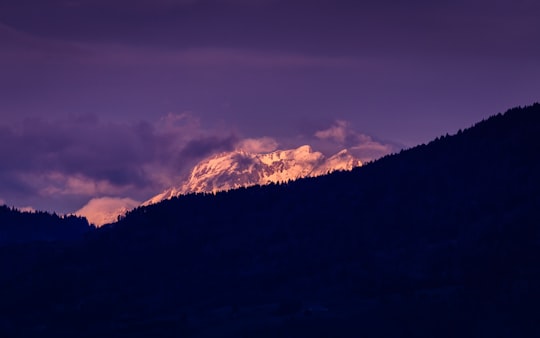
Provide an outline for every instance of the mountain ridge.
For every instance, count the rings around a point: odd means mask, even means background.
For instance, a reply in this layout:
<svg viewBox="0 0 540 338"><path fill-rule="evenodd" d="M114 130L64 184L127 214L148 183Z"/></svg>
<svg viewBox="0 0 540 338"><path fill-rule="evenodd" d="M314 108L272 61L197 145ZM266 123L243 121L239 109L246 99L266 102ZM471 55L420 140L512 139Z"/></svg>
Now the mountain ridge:
<svg viewBox="0 0 540 338"><path fill-rule="evenodd" d="M255 185L265 185L271 183L281 183L306 177L315 177L341 170L349 170L362 165L361 161L353 156L348 150L344 149L334 155L327 157L320 152L314 151L310 145L304 145L297 148L284 150L278 150L266 153L252 153L241 150L220 153L209 157L198 163L190 172L188 178L175 187L170 188L144 202L142 206L158 203L164 200L191 193L210 193Z"/></svg>

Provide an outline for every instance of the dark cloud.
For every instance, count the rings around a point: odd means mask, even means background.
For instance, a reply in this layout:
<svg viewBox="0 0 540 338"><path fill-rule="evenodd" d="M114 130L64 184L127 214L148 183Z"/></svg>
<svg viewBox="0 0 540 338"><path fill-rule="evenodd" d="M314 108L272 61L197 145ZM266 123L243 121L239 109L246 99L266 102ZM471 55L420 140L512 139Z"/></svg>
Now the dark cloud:
<svg viewBox="0 0 540 338"><path fill-rule="evenodd" d="M232 135L223 138L212 136L192 140L188 142L179 154L179 161L189 161L193 159L199 159L213 153L218 152L230 151L234 149L239 140L236 136Z"/></svg>
<svg viewBox="0 0 540 338"><path fill-rule="evenodd" d="M68 42L44 38L23 32L12 27L4 24L0 21L0 42L3 46L0 50L0 61L18 64L39 64L58 65L64 63L73 63L73 61L86 57L88 52L78 46ZM6 74L0 70L1 76Z"/></svg>
<svg viewBox="0 0 540 338"><path fill-rule="evenodd" d="M321 55L360 56L409 55L426 54L430 56L489 54L496 52L531 58L540 54L539 47L529 42L537 36L540 26L537 18L540 13L540 4L536 1L490 1L484 0L441 2L418 0L405 2L393 0L373 1L334 0L330 1L255 1L227 0L93 1L87 0L67 1L12 0L0 4L0 21L26 32L41 36L54 37L61 40L82 41L121 42L130 45L148 45L179 49L192 48L249 48L268 51L274 50Z"/></svg>
<svg viewBox="0 0 540 338"><path fill-rule="evenodd" d="M305 119L324 117L331 122L338 113L347 119L389 133L385 137L416 138L410 142L424 141L444 131L448 122L459 128L491 112L538 100L540 44L535 44L540 34L540 3L536 1L454 1L445 3L420 0L402 2L394 0L372 1L263 1L251 6L251 1L70 1L7 0L0 3L0 45L0 61L10 66L0 68L0 91L5 95L0 102L2 116L15 116L39 110L46 114L71 113L83 110L127 118L147 118L156 112L195 110L209 120L224 118L255 136L290 133L291 117ZM406 136L394 117L399 113L409 116ZM412 131L417 120L426 125ZM459 110L459 117L450 115Z"/></svg>
<svg viewBox="0 0 540 338"><path fill-rule="evenodd" d="M31 206L36 209L54 210L58 212L72 212L91 199L124 201L129 198L131 202L145 200L166 188L178 184L178 179L186 175L197 162L215 153L239 149L252 152L268 152L276 149L281 141L269 137L255 138L242 138L230 128L211 129L205 128L193 113L185 112L177 114L168 113L153 123L146 121L127 123L104 120L93 114L69 115L63 118L48 118L38 117L24 118L17 123L0 125L0 182L0 198L15 206ZM378 142L363 134L355 132L346 121L338 120L331 126L317 131L308 138L302 137L283 143L286 147L297 147L305 143L329 153L348 148L364 160L388 153L391 149L389 145Z"/></svg>
<svg viewBox="0 0 540 338"><path fill-rule="evenodd" d="M84 196L88 198L100 196L130 196L142 200L161 190L183 171L190 169L186 166L216 151L231 150L236 141L236 136L219 137L220 132L215 132L213 136L200 136L209 132L197 128L190 130L184 128L191 123L169 123L180 115L182 121L193 119L187 114L170 115L154 124L142 121L137 123L118 123L101 120L94 115L82 115L70 116L64 119L27 118L15 125L0 125L0 181L0 191L4 192L1 197L5 200L9 197L11 203L28 205L29 196L43 199L64 197L66 201L63 210L74 208L70 203L70 196ZM43 204L32 205L37 208L44 208L49 205Z"/></svg>

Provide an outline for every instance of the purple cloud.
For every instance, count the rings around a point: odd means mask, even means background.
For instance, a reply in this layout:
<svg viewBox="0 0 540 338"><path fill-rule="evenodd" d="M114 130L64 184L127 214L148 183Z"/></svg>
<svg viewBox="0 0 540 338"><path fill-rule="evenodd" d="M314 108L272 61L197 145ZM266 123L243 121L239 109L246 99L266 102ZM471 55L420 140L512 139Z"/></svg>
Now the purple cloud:
<svg viewBox="0 0 540 338"><path fill-rule="evenodd" d="M233 150L235 145L238 141L237 137L233 135L224 138L213 136L204 137L191 140L186 144L179 154L178 159L181 160L187 160L200 157L202 156L205 157L217 151L229 151Z"/></svg>
<svg viewBox="0 0 540 338"><path fill-rule="evenodd" d="M237 143L236 148L243 151L250 153L266 153L271 152L277 149L279 144L274 138L268 137L262 137L260 138L248 138L244 139Z"/></svg>
<svg viewBox="0 0 540 338"><path fill-rule="evenodd" d="M163 188L196 161L213 152L231 148L235 138L220 131L202 130L188 112L179 115L170 114L153 124L143 121L135 123L122 123L103 121L93 115L79 115L61 119L28 118L15 125L0 125L0 157L6 159L0 163L0 185L5 193L12 195L20 195L19 204L25 202L21 196L34 195L43 198L68 196L86 197L113 196L130 196L137 199L143 200ZM37 208L48 207L41 205L33 205Z"/></svg>
<svg viewBox="0 0 540 338"><path fill-rule="evenodd" d="M145 200L157 193L176 184L200 160L215 153L237 149L258 153L273 151L281 145L287 147L296 147L303 144L312 144L317 149L328 149L331 153L348 147L364 161L390 152L391 147L353 130L347 122L339 120L328 128L315 131L312 138L296 138L292 143L269 137L255 138L242 138L231 128L209 128L202 126L201 122L192 112L166 114L152 123L145 121L125 123L104 120L93 114L70 115L64 118L45 119L40 117L26 118L14 124L0 124L0 158L6 159L0 163L0 185L3 199L10 198L8 202L18 206L31 206L37 209L53 209L59 212L71 212L79 208L90 199L101 199L84 209L89 212L109 199L124 203Z"/></svg>
<svg viewBox="0 0 540 338"><path fill-rule="evenodd" d="M117 65L128 65L133 66L150 65L192 67L218 67L229 66L255 68L286 67L356 67L362 64L353 58L317 56L286 52L261 52L254 50L235 48L193 48L170 50L164 50L145 48L137 48L128 46L108 44L110 45L83 45L89 52L90 57L87 62Z"/></svg>
<svg viewBox="0 0 540 338"><path fill-rule="evenodd" d="M397 151L400 147L394 144L384 142L375 140L370 136L356 131L352 129L349 122L342 120L337 120L328 128L319 130L314 133L314 136L321 141L330 143L330 146L337 146L341 148L348 149L350 152L364 163L370 161L374 160L390 153Z"/></svg>
<svg viewBox="0 0 540 338"><path fill-rule="evenodd" d="M348 135L351 133L348 129L348 122L341 120L337 120L334 125L329 128L324 130L320 130L315 133L315 137L324 140L329 140L344 144Z"/></svg>
<svg viewBox="0 0 540 338"><path fill-rule="evenodd" d="M19 64L24 63L37 63L42 64L46 63L53 64L57 64L61 62L70 62L74 57L75 59L84 57L87 52L83 49L69 42L36 36L16 29L0 22L0 42L3 46L0 50L0 61Z"/></svg>

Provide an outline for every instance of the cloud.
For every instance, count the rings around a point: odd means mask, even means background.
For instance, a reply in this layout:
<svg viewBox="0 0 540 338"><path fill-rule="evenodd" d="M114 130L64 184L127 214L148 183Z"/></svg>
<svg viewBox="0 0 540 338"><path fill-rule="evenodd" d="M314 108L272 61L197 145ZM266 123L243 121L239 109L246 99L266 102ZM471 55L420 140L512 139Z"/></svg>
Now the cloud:
<svg viewBox="0 0 540 338"><path fill-rule="evenodd" d="M371 136L353 130L349 122L342 120L337 120L328 128L314 132L314 137L319 140L329 144L319 144L320 146L330 148L334 151L337 150L331 146L342 148L340 149L347 149L364 163L381 157L395 151L395 145L373 139Z"/></svg>
<svg viewBox="0 0 540 338"><path fill-rule="evenodd" d="M349 148L349 151L358 158L364 163L374 160L386 155L390 154L396 150L393 144L383 143L374 140L372 137L360 133L359 138L359 143Z"/></svg>
<svg viewBox="0 0 540 338"><path fill-rule="evenodd" d="M74 44L63 41L35 36L21 31L0 22L0 38L3 48L0 49L0 60L5 59L11 62L27 61L42 63L54 63L65 62L74 57L78 59L87 56L88 51Z"/></svg>
<svg viewBox="0 0 540 338"><path fill-rule="evenodd" d="M102 197L92 199L85 205L73 214L86 217L89 222L97 226L100 226L109 223L115 222L119 216L123 215L128 211L140 205L141 202L128 198Z"/></svg>
<svg viewBox="0 0 540 338"><path fill-rule="evenodd" d="M93 44L86 43L76 45L87 52L88 57L80 60L88 64L132 66L153 66L184 67L227 67L250 68L295 68L318 67L356 67L362 64L359 60L354 58L321 56L289 52L275 52L261 51L244 48L209 47L174 49L160 49L109 43Z"/></svg>
<svg viewBox="0 0 540 338"><path fill-rule="evenodd" d="M150 41L144 43L134 44L126 40L119 40L106 36L89 40L74 36L56 38L54 34L41 34L36 28L25 31L0 23L0 40L6 48L0 49L0 59L15 64L32 64L65 66L70 65L76 69L115 66L124 68L145 66L171 69L171 67L204 70L209 67L222 69L232 67L239 69L300 68L353 68L369 66L373 67L373 60L362 57L340 56L329 56L322 53L299 52L295 50L261 50L251 45L239 46L226 46L209 43L202 44L198 41L192 41L179 45L160 46ZM120 11L135 8L132 2ZM229 3L241 3L245 0L230 0ZM152 2L152 8L157 9L157 5ZM75 0L72 4L79 3ZM144 5L144 0L140 5Z"/></svg>
<svg viewBox="0 0 540 338"><path fill-rule="evenodd" d="M205 157L215 152L230 151L232 150L237 139L234 135L230 135L226 137L210 136L194 139L189 141L182 150L179 154L179 158L184 160L188 160L194 158Z"/></svg>
<svg viewBox="0 0 540 338"><path fill-rule="evenodd" d="M87 121L71 117L64 120L47 120L40 118L27 118L18 126L3 126L4 132L0 138L4 146L0 146L0 157L13 159L9 161L3 161L0 165L0 171L15 171L26 181L31 181L27 174L39 173L46 176L46 180L52 182L61 180L63 175L67 177L66 182L74 189L84 189L80 186L87 177L96 180L106 180L115 185L122 185L128 182L135 182L140 185L145 184L144 174L136 170L139 164L152 161L155 154L154 149L159 141L156 134L153 140L144 140L139 133L138 125L103 123L97 120L91 124Z"/></svg>
<svg viewBox="0 0 540 338"><path fill-rule="evenodd" d="M242 140L238 143L236 147L238 150L242 150L249 153L266 153L274 151L278 148L278 143L275 139L268 137L264 137L260 138L247 138Z"/></svg>
<svg viewBox="0 0 540 338"><path fill-rule="evenodd" d="M309 143L316 149L331 155L345 148L364 162L384 155L394 150L391 145L355 131L347 121L338 120L328 127L313 131L309 138L300 138L288 143L283 139L277 140L271 137L243 138L230 127L206 128L194 112L185 111L177 113L168 113L152 122L142 120L129 123L106 121L94 114L79 114L53 118L29 117L12 124L0 124L0 178L0 191L9 204L20 207L31 205L36 209L68 213L97 198L89 207L95 214L99 206L109 208L101 198L115 198L123 202L126 195L133 201L144 200L180 182L197 162L215 153L237 149L253 153L273 152L278 146L290 148Z"/></svg>
<svg viewBox="0 0 540 338"><path fill-rule="evenodd" d="M179 176L189 170L194 163L215 152L233 149L238 139L225 128L217 130L203 128L195 115L189 112L169 113L154 122L143 121L123 123L102 120L96 115L73 115L62 118L47 119L39 117L26 118L10 125L0 123L0 178L0 190L12 205L32 205L39 209L50 210L53 202L57 205L61 199L64 205L55 211L68 212L80 207L81 199L104 196L118 197L123 196L143 200L169 186L175 184Z"/></svg>
<svg viewBox="0 0 540 338"><path fill-rule="evenodd" d="M314 134L317 138L325 140L332 140L341 143L345 143L347 135L349 131L347 122L342 120L337 120L334 125L327 129L318 131Z"/></svg>
<svg viewBox="0 0 540 338"><path fill-rule="evenodd" d="M232 47L202 47L160 48L122 43L102 42L84 42L50 38L24 32L7 25L0 23L0 40L6 48L0 49L0 60L5 59L11 62L64 64L68 63L79 66L83 65L120 66L198 67L233 67L248 68L335 67L345 67L358 66L360 63L358 59L346 57L333 57L282 51L260 51L255 49Z"/></svg>
<svg viewBox="0 0 540 338"><path fill-rule="evenodd" d="M72 175L59 172L50 172L39 175L34 175L35 177L30 176L25 179L28 182L36 178L45 183L45 187L38 192L43 196L58 195L68 195L93 196L107 194L119 194L129 189L129 182L122 184L115 182L115 178L113 177L109 179L97 179L88 177L80 174Z"/></svg>
<svg viewBox="0 0 540 338"><path fill-rule="evenodd" d="M182 7L199 4L216 4L224 3L248 5L261 4L272 2L277 0L117 0L113 1L109 0L73 0L69 1L63 1L64 6L69 7L86 7L115 8L120 8L126 11L137 11L168 10L177 7Z"/></svg>
<svg viewBox="0 0 540 338"><path fill-rule="evenodd" d="M199 131L201 127L201 121L191 112L188 111L180 113L174 113L170 112L163 116L159 119L156 126L161 132L171 134L175 134L181 136L193 136L193 132Z"/></svg>

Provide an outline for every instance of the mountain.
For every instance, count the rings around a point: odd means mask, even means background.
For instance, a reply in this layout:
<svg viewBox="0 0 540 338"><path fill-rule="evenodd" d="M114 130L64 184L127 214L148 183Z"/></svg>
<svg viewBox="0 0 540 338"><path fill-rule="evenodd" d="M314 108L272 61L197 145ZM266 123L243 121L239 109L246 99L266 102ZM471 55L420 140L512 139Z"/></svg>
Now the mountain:
<svg viewBox="0 0 540 338"><path fill-rule="evenodd" d="M278 184L234 189L215 193L182 195L133 210L118 222L89 233L83 240L64 247L49 243L0 248L0 337L375 337L540 337L537 306L540 302L540 212L540 103L498 114L456 133L350 170Z"/></svg>
<svg viewBox="0 0 540 338"><path fill-rule="evenodd" d="M146 201L142 205L151 205L178 196L191 193L210 193L255 185L265 185L271 183L287 182L305 177L313 177L323 175L335 171L350 170L363 164L345 149L332 156L326 157L320 152L313 151L310 146L305 145L296 149L280 150L268 153L251 153L239 150L217 154L201 161L191 171L188 177L177 186L170 188ZM122 198L100 197L91 200L82 208L74 212L75 215L86 217L91 224L98 226L115 222L119 217L123 217L130 210L142 204L129 198Z"/></svg>
<svg viewBox="0 0 540 338"><path fill-rule="evenodd" d="M178 186L168 189L148 200L143 205L155 204L167 199L190 193L210 193L255 185L264 185L271 183L287 182L305 177L314 177L341 170L350 170L363 164L345 149L327 159L322 153L314 151L310 146L305 145L296 149L275 151L270 153L256 154L238 150L223 153L212 156L202 161L193 168L187 179Z"/></svg>

